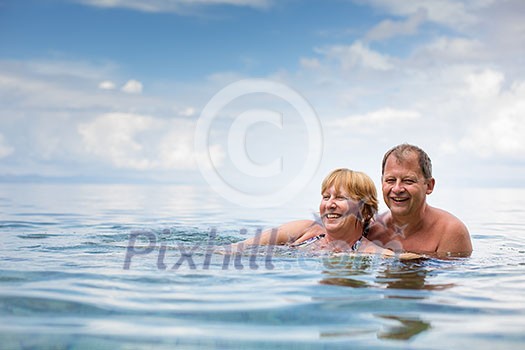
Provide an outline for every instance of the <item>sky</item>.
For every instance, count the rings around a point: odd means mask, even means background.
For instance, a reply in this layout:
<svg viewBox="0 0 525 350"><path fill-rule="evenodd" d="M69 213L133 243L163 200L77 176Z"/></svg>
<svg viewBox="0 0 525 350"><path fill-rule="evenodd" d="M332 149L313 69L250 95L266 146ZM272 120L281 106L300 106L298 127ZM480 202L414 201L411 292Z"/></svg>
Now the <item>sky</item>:
<svg viewBox="0 0 525 350"><path fill-rule="evenodd" d="M283 200L271 195L278 192L289 200L306 191L317 192L322 178L333 168L346 167L368 173L377 183L380 179L382 155L392 146L406 142L421 146L432 158L437 186L522 187L525 176L525 70L525 2L518 0L369 0L0 0L0 181L207 184L225 196L240 196L245 202L258 196L270 200Z"/></svg>

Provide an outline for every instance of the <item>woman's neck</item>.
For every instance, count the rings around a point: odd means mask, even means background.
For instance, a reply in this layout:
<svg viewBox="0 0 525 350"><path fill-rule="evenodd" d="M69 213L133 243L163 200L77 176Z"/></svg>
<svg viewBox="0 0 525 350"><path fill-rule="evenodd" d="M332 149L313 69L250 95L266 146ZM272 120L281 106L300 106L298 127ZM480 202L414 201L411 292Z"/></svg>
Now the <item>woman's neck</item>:
<svg viewBox="0 0 525 350"><path fill-rule="evenodd" d="M354 245L356 241L357 241L363 236L363 232L364 228L363 223L359 221L355 221L355 225L351 225L350 229L347 228L346 230L342 229L335 231L326 231L325 241L329 243L334 242L342 243L342 242L346 243L350 247Z"/></svg>

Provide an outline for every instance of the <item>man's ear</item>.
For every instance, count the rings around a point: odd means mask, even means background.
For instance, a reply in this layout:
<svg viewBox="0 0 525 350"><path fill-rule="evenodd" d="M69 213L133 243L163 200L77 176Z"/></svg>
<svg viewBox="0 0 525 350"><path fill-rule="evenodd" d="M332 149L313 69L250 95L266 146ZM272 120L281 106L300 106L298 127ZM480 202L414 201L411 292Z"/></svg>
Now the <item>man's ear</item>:
<svg viewBox="0 0 525 350"><path fill-rule="evenodd" d="M435 185L435 179L433 178L431 178L427 180L427 187L426 194L428 195L432 193Z"/></svg>

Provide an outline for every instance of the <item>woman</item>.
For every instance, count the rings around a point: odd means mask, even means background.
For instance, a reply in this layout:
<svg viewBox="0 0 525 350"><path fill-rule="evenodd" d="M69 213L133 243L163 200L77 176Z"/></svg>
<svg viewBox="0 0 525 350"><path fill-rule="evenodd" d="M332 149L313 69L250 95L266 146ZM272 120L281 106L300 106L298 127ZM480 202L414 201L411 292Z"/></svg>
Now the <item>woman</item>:
<svg viewBox="0 0 525 350"><path fill-rule="evenodd" d="M265 231L259 235L233 246L240 249L248 245L288 244L292 247L330 250L338 252L355 252L379 254L390 256L394 255L393 251L381 248L366 238L367 231L378 209L378 204L376 188L369 176L361 172L344 169L335 169L323 180L321 188L322 199L319 207L320 213L319 221L303 220L290 222L273 229ZM405 259L412 256L404 256Z"/></svg>

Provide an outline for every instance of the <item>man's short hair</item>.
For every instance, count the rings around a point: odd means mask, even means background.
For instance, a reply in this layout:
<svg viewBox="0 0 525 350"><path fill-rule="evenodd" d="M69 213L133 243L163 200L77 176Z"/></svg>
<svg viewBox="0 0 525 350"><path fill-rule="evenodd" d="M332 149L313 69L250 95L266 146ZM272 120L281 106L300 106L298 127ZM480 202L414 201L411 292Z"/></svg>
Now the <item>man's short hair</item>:
<svg viewBox="0 0 525 350"><path fill-rule="evenodd" d="M409 154L413 152L418 155L418 160L422 173L427 180L432 178L432 164L430 159L427 153L417 146L405 143L395 146L385 153L382 163L382 175L384 175L384 171L386 162L389 156L392 155L397 159L401 161L405 159Z"/></svg>

